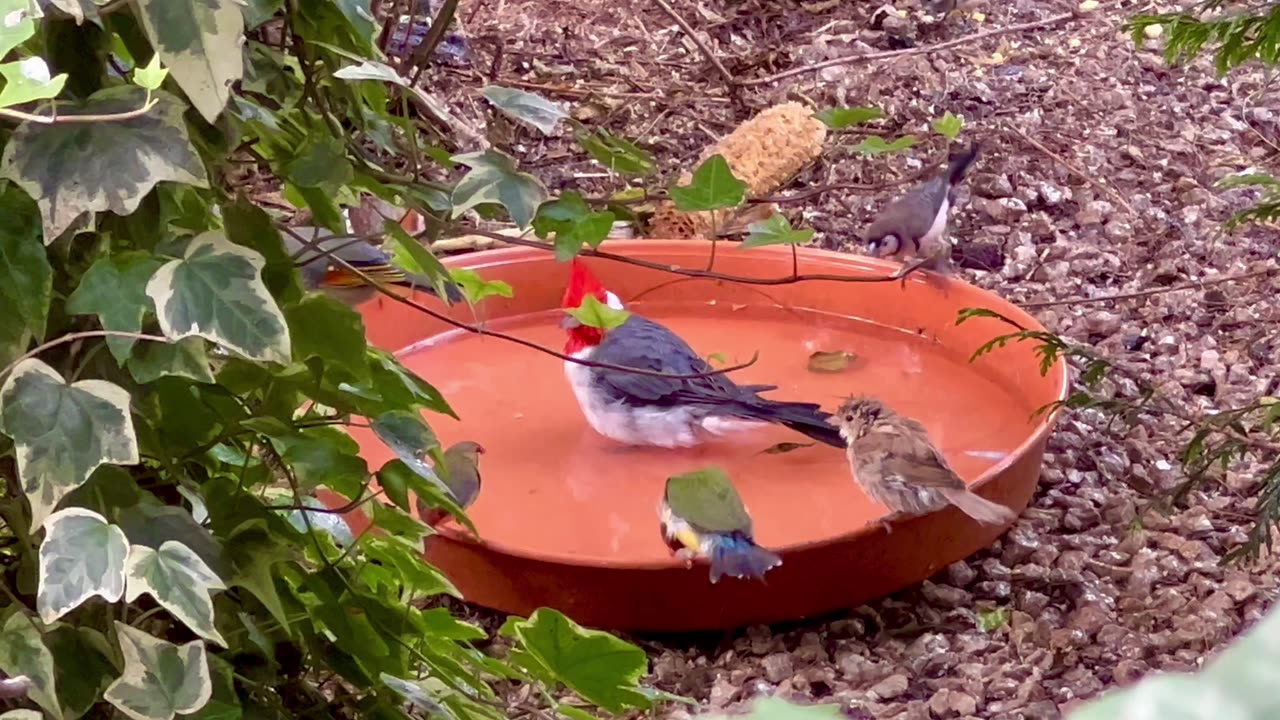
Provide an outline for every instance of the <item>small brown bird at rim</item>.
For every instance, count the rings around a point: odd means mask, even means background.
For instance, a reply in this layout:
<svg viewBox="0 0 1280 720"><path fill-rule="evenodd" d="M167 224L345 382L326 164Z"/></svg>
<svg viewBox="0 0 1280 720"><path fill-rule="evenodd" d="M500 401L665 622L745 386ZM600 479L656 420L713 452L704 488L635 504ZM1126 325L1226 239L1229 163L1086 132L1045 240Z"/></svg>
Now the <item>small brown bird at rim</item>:
<svg viewBox="0 0 1280 720"><path fill-rule="evenodd" d="M898 414L873 397L849 397L827 421L838 428L847 445L846 453L854 479L868 496L894 512L880 522L891 533L890 521L934 512L951 504L981 523L999 525L1011 523L1017 514L1005 506L987 500L971 492L930 441L927 431L918 421Z"/></svg>

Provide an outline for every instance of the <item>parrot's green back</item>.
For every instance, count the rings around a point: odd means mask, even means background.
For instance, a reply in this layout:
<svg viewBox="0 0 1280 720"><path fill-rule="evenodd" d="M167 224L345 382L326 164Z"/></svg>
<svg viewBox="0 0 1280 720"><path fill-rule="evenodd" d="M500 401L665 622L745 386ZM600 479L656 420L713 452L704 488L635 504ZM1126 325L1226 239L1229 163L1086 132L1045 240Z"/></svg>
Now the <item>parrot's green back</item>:
<svg viewBox="0 0 1280 720"><path fill-rule="evenodd" d="M669 478L666 485L665 500L671 512L701 532L723 533L740 532L750 536L752 523L739 495L726 474L719 467L710 467Z"/></svg>

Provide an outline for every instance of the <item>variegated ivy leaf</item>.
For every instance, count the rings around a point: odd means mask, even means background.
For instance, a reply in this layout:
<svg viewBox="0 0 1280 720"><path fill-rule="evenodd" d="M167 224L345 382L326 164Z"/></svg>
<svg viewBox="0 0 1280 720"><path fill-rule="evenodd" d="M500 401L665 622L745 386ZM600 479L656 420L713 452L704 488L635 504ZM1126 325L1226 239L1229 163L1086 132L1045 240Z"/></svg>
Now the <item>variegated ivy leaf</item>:
<svg viewBox="0 0 1280 720"><path fill-rule="evenodd" d="M190 143L183 118L184 105L172 96L159 90L152 94L157 103L145 114L126 120L107 122L77 122L48 124L25 122L14 131L0 160L0 177L10 178L38 202L43 219L45 244L53 243L62 233L92 213L109 210L119 215L130 215L158 182L170 181L207 188L205 169ZM138 87L120 86L97 91L86 103L55 102L57 115L118 114L139 110L146 100L146 91Z"/></svg>
<svg viewBox="0 0 1280 720"><path fill-rule="evenodd" d="M176 714L189 715L203 708L212 696L213 686L205 647L201 640L195 640L180 646L156 638L142 631L116 621L115 624L124 660L123 674L107 688L104 698L121 712L134 720L171 720Z"/></svg>
<svg viewBox="0 0 1280 720"><path fill-rule="evenodd" d="M56 692L54 662L52 654L44 644L40 632L33 624L34 620L26 615L20 608L9 616L0 632L0 670L10 676L26 676L31 684L27 696L39 705L50 717L61 720L63 716Z"/></svg>
<svg viewBox="0 0 1280 720"><path fill-rule="evenodd" d="M107 4L112 0L43 0L50 5L54 6L74 19L77 25L81 25L87 19L97 25L102 26L98 8Z"/></svg>
<svg viewBox="0 0 1280 720"><path fill-rule="evenodd" d="M262 280L263 257L255 251L232 243L218 231L208 231L191 240L182 259L171 261L156 271L147 284L146 292L155 303L158 321L165 336L174 339L199 336L220 344L252 359L289 363L291 350L290 338L284 316Z"/></svg>
<svg viewBox="0 0 1280 720"><path fill-rule="evenodd" d="M551 135L560 121L569 115L562 106L538 95L520 90L497 85L488 85L482 91L483 96L502 112L515 119L526 123L540 131L544 135Z"/></svg>
<svg viewBox="0 0 1280 720"><path fill-rule="evenodd" d="M244 21L239 2L235 0L135 0L145 31L158 53L163 64L206 121L214 123L226 105L232 84L242 79L244 69L241 45L244 41Z"/></svg>
<svg viewBox="0 0 1280 720"><path fill-rule="evenodd" d="M118 601L125 590L125 562L130 546L122 529L108 522L99 514L83 508L73 507L58 512L49 517L45 524L46 534L39 551L39 573L37 608L43 623L50 624L95 594L110 603Z"/></svg>
<svg viewBox="0 0 1280 720"><path fill-rule="evenodd" d="M385 685L400 695L413 707L423 711L430 716L441 715L445 717L452 717L451 713L434 698L437 694L450 692L449 688L439 681L429 678L421 682L404 679L382 672L379 677Z"/></svg>
<svg viewBox="0 0 1280 720"><path fill-rule="evenodd" d="M452 156L453 161L469 166L471 170L455 185L452 193L453 217L457 217L467 210L482 204L499 204L505 208L513 221L521 229L528 227L538 208L549 197L546 188L534 175L518 171L515 159L500 151L492 149L481 152L476 152Z"/></svg>
<svg viewBox="0 0 1280 720"><path fill-rule="evenodd" d="M158 551L146 546L135 545L130 548L126 568L127 575L126 602L132 603L143 594L149 594L163 607L198 635L226 647L226 643L215 627L212 592L225 589L224 583L199 556L181 542L169 540L161 544Z"/></svg>
<svg viewBox="0 0 1280 720"><path fill-rule="evenodd" d="M0 720L44 720L38 711L22 709L13 710L0 714Z"/></svg>
<svg viewBox="0 0 1280 720"><path fill-rule="evenodd" d="M137 441L129 410L130 397L124 389L106 381L86 379L69 385L57 371L37 359L27 359L17 365L0 389L0 429L14 440L19 476L32 509L32 529L38 529L64 496L85 482L93 471L103 463L134 464L139 461Z"/></svg>

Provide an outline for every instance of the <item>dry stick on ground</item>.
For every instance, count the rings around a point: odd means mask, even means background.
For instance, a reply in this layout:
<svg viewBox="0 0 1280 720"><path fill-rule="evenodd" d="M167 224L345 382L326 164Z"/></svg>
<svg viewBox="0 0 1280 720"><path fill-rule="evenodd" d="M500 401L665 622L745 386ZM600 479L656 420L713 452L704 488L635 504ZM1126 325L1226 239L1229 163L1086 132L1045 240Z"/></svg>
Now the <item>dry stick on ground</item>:
<svg viewBox="0 0 1280 720"><path fill-rule="evenodd" d="M1079 297L1047 301L1040 301L1018 304L1022 309L1035 309L1048 307L1091 304L1120 300L1132 299L1174 292L1202 289L1232 282L1275 275L1280 275L1280 268L1270 267L1265 269L1197 281L1192 281L1178 285L1096 297Z"/></svg>
<svg viewBox="0 0 1280 720"><path fill-rule="evenodd" d="M278 226L301 244L339 264L360 278L372 288L394 301L415 309L451 326L473 334L492 337L526 347L562 360L585 366L633 374L684 380L690 380L726 374L752 366L758 361L758 352L746 363L704 373L686 374L668 373L581 359L556 351L523 338L459 321L408 298L400 296L353 264L333 254L334 250L320 246L315 241L307 239L288 226ZM529 243L543 249L551 249L542 243Z"/></svg>
<svg viewBox="0 0 1280 720"><path fill-rule="evenodd" d="M675 10L666 0L653 0L656 5L676 23L715 68L730 88L738 83L734 77L725 67L711 49L692 28Z"/></svg>
<svg viewBox="0 0 1280 720"><path fill-rule="evenodd" d="M1137 219L1138 215L1131 206L1116 189L1099 182L1069 161L1057 154L1041 143L1020 130L1006 123L1003 128L1016 135L1049 158L1059 163L1073 174L1094 188L1109 196L1118 204L1126 210L1131 218Z"/></svg>
<svg viewBox="0 0 1280 720"><path fill-rule="evenodd" d="M1086 16L1074 11L1050 17L1043 20L1019 24L985 31L935 44L906 49L862 54L837 58L784 71L761 78L735 81L739 86L749 87L770 84L788 78L837 66L906 56L931 54L987 38L1051 26Z"/></svg>

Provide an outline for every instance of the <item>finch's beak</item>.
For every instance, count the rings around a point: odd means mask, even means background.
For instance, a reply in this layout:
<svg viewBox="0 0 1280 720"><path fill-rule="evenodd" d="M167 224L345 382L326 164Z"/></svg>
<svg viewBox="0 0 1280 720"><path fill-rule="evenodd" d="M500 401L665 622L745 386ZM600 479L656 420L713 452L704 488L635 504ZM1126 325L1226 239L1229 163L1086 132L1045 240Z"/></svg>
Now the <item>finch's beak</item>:
<svg viewBox="0 0 1280 720"><path fill-rule="evenodd" d="M573 316L566 313L560 320L560 327L565 330L571 330L580 327L581 323L575 318Z"/></svg>
<svg viewBox="0 0 1280 720"><path fill-rule="evenodd" d="M839 428L841 424L840 418L836 415L831 415L826 418L825 421L828 424L834 427Z"/></svg>

